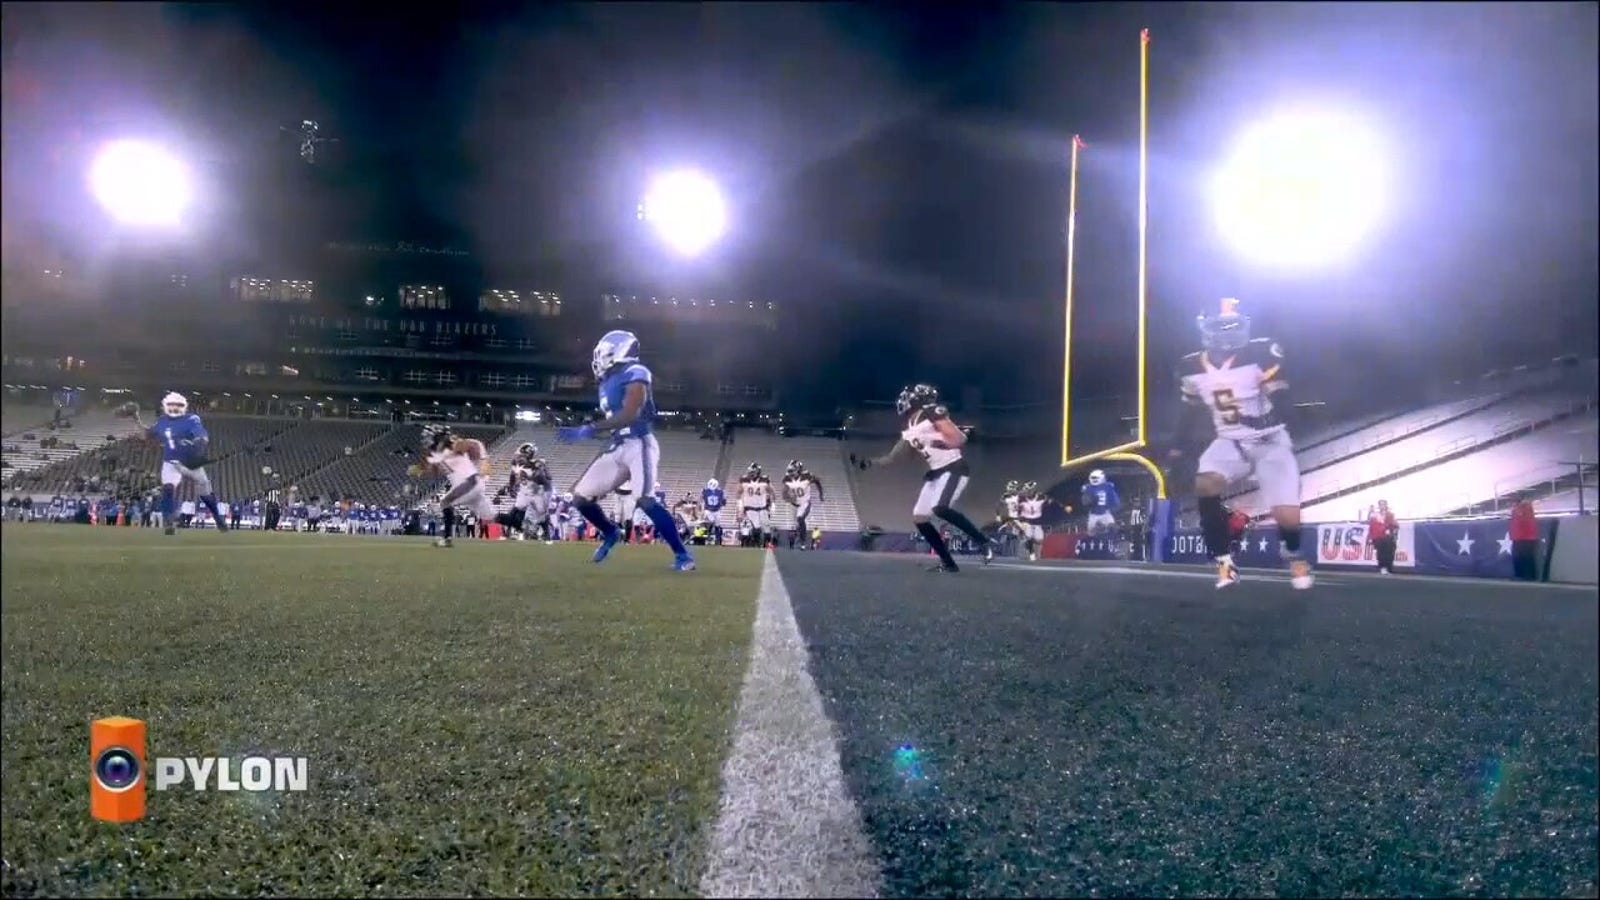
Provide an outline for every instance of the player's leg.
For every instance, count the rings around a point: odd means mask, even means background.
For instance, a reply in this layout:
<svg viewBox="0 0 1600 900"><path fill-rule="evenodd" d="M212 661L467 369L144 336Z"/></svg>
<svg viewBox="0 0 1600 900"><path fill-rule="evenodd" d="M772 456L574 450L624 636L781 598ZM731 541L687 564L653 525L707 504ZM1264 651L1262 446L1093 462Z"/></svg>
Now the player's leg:
<svg viewBox="0 0 1600 900"><path fill-rule="evenodd" d="M929 544L940 560L940 564L934 571L958 572L959 568L956 564L945 541L932 521L934 512L950 481L957 477L947 471L925 479L913 509L913 521L917 530Z"/></svg>
<svg viewBox="0 0 1600 900"><path fill-rule="evenodd" d="M810 503L806 503L796 510L796 531L799 537L799 543L802 549L810 549L810 532L809 517L811 509Z"/></svg>
<svg viewBox="0 0 1600 900"><path fill-rule="evenodd" d="M1218 588L1225 587L1238 582L1239 575L1231 555L1228 514L1224 506L1222 496L1229 483L1245 477L1251 468L1237 442L1218 438L1213 441L1200 457L1195 484L1202 529L1208 552L1218 564Z"/></svg>
<svg viewBox="0 0 1600 900"><path fill-rule="evenodd" d="M573 488L573 508L599 532L602 540L593 557L595 562L602 562L622 536L619 526L608 518L598 502L600 498L614 491L628 480L629 472L620 459L620 448L610 448L596 456Z"/></svg>
<svg viewBox="0 0 1600 900"><path fill-rule="evenodd" d="M1293 588L1304 590L1312 587L1313 577L1310 564L1301 553L1300 473L1289 436L1281 432L1274 439L1261 447L1255 460L1256 477L1263 500L1268 504L1279 530L1281 554L1289 563Z"/></svg>
<svg viewBox="0 0 1600 900"><path fill-rule="evenodd" d="M161 483L161 510L164 535L174 535L177 518L177 507L176 492L183 480L182 468L175 462L163 461L160 475Z"/></svg>
<svg viewBox="0 0 1600 900"><path fill-rule="evenodd" d="M193 482L200 501L211 514L216 528L220 533L228 530L220 511L219 503L208 476L203 467L190 469L186 467L179 466L185 478Z"/></svg>
<svg viewBox="0 0 1600 900"><path fill-rule="evenodd" d="M934 515L959 529L979 547L985 564L993 559L993 548L990 539L968 517L953 507L967 486L970 480L968 475L963 474L950 478L932 511Z"/></svg>
<svg viewBox="0 0 1600 900"><path fill-rule="evenodd" d="M660 453L659 443L654 435L646 435L639 440L625 441L624 460L634 474L634 480L646 491L638 496L638 505L652 525L657 540L665 541L674 554L675 567L681 571L691 571L694 567L694 560L684 545L670 511L656 501L654 494L648 491L655 483L659 469Z"/></svg>
<svg viewBox="0 0 1600 900"><path fill-rule="evenodd" d="M479 479L475 476L451 487L439 502L441 513L443 534L436 542L436 546L446 547L453 546L453 540L459 520L455 507L466 503L470 494L479 487Z"/></svg>

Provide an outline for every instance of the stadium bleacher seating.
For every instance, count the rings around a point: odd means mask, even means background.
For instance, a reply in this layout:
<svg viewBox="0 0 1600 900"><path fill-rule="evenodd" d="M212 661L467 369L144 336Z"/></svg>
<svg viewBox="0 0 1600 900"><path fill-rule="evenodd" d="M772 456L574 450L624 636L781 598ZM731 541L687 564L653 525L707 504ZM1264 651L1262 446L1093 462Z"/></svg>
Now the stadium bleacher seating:
<svg viewBox="0 0 1600 900"><path fill-rule="evenodd" d="M1502 433L1508 440L1394 477L1303 507L1305 521L1334 521L1346 519L1383 499L1408 519L1438 515L1493 499L1507 473L1526 472L1537 463L1579 458L1583 454L1594 454L1594 410L1585 411L1586 422L1569 420L1515 437ZM1491 432L1482 432L1486 441L1496 436ZM1421 456L1422 462L1431 463L1433 456ZM1392 462L1398 466L1403 459Z"/></svg>

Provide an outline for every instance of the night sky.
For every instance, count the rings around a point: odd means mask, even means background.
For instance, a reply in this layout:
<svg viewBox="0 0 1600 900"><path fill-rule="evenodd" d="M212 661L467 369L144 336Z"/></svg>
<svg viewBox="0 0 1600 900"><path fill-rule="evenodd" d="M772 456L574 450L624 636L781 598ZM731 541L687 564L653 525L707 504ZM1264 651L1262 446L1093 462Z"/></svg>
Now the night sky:
<svg viewBox="0 0 1600 900"><path fill-rule="evenodd" d="M1596 348L1597 7L1593 4L1032 4L985 10L904 4L477 4L459 15L283 3L266 6L15 4L5 6L5 202L7 219L70 242L101 227L81 198L81 161L103 137L135 131L173 141L203 162L221 226L208 239L227 256L269 255L278 234L315 227L332 237L452 242L485 260L535 266L570 285L775 298L794 309L814 348L794 392L881 398L911 378L981 386L993 403L1047 398L1058 389L1067 144L1074 131L1087 140L1080 200L1079 337L1085 365L1104 368L1131 354L1135 263L1138 29L1152 28L1150 291L1156 372L1192 344L1194 313L1236 293L1318 378L1365 358L1394 377L1417 370ZM1200 187L1231 133L1288 102L1360 109L1386 132L1398 181L1390 218L1359 259L1327 273L1272 274L1240 263L1217 241ZM639 233L633 206L650 171L669 164L695 164L722 179L733 207L733 233L710 258L689 264L667 258ZM278 130L308 117L339 141L312 171Z"/></svg>

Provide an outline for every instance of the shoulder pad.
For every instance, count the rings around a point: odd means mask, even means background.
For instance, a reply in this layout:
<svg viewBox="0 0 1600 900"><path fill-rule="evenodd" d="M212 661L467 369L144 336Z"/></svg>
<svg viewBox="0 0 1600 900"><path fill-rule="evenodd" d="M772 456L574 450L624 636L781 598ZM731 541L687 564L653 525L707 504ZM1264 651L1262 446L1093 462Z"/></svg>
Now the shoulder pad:
<svg viewBox="0 0 1600 900"><path fill-rule="evenodd" d="M1261 362L1267 365L1281 363L1284 357L1284 351L1282 347L1276 340L1269 337L1259 337L1251 340L1247 346L1247 350L1253 361Z"/></svg>
<svg viewBox="0 0 1600 900"><path fill-rule="evenodd" d="M641 363L633 363L623 370L620 376L621 382L625 384L637 381L641 381L647 384L652 383L652 375L649 369Z"/></svg>

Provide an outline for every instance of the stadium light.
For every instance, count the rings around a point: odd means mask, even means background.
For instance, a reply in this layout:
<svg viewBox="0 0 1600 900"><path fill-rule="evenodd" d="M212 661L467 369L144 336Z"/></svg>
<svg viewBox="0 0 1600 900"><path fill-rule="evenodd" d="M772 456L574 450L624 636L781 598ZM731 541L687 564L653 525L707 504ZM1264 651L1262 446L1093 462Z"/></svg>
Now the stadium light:
<svg viewBox="0 0 1600 900"><path fill-rule="evenodd" d="M683 256L698 256L721 238L727 227L727 209L720 189L710 178L699 172L686 170L673 172L657 177L638 207L638 218L650 223L662 241Z"/></svg>
<svg viewBox="0 0 1600 900"><path fill-rule="evenodd" d="M1348 260L1371 235L1387 211L1389 173L1383 143L1366 124L1352 117L1314 113L1293 113L1269 119L1248 129L1239 136L1210 184L1215 223L1224 241L1244 260L1263 267L1285 269L1320 269Z"/></svg>
<svg viewBox="0 0 1600 900"><path fill-rule="evenodd" d="M95 198L112 217L125 224L137 226L173 226L179 224L192 199L192 183L186 167L174 157L155 145L136 140L119 140L108 144L97 156L90 167L89 184Z"/></svg>

